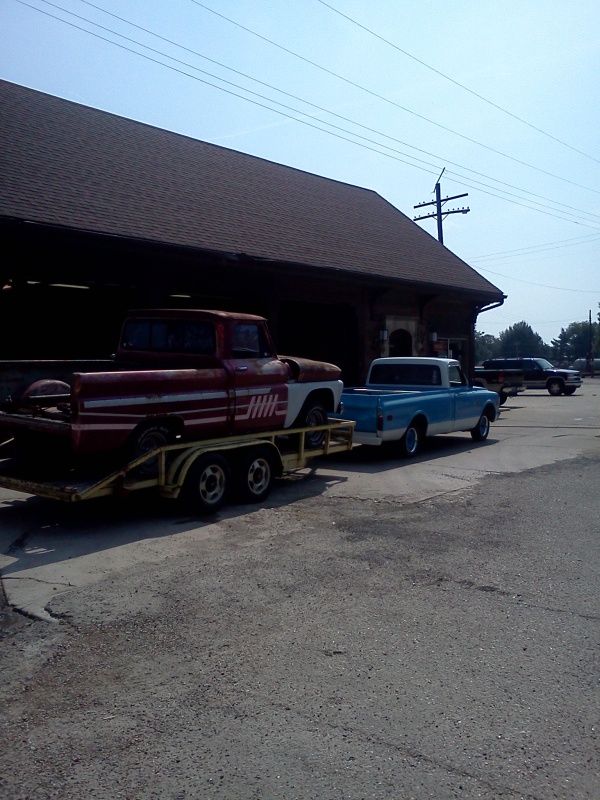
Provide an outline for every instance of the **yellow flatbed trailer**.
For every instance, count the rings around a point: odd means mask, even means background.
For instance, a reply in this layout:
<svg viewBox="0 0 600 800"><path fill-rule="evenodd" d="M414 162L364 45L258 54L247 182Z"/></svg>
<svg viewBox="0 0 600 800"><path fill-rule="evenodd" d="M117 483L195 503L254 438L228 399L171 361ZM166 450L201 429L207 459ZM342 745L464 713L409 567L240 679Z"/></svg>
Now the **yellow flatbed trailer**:
<svg viewBox="0 0 600 800"><path fill-rule="evenodd" d="M207 513L218 510L233 491L244 502L260 502L269 494L274 478L305 468L315 458L352 450L355 423L351 421L330 420L326 425L264 432L189 442L180 442L150 451L113 471L95 474L73 467L60 474L33 474L11 459L0 460L0 487L32 495L70 503L109 496L123 496L136 491L156 489L162 497L185 500L199 511ZM323 431L322 443L310 448L306 446L307 433L313 437L317 431Z"/></svg>

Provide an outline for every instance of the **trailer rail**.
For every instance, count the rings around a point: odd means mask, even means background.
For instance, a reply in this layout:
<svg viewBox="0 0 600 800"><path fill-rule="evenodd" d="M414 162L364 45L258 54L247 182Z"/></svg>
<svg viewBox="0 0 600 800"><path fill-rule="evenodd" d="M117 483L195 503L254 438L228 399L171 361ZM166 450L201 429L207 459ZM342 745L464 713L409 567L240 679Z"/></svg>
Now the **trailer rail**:
<svg viewBox="0 0 600 800"><path fill-rule="evenodd" d="M271 490L273 478L305 468L313 459L351 450L353 446L354 421L331 420L324 425L264 432L189 442L178 442L146 453L114 470L106 472L92 472L75 467L58 474L33 474L13 459L3 459L0 447L0 488L70 503L110 496L123 496L140 490L155 489L164 497L172 499L185 498L203 512L217 510L234 490L248 502L257 502L265 498ZM321 445L309 448L306 443L307 435L318 431L324 431Z"/></svg>

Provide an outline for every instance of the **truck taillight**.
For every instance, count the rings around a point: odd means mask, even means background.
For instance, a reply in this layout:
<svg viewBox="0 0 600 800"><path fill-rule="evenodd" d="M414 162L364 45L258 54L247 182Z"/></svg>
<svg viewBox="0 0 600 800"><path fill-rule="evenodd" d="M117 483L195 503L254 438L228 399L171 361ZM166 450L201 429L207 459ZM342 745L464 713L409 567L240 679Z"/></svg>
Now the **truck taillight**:
<svg viewBox="0 0 600 800"><path fill-rule="evenodd" d="M384 417L383 412L381 407L378 402L377 410L376 423L377 431L382 431L383 429Z"/></svg>

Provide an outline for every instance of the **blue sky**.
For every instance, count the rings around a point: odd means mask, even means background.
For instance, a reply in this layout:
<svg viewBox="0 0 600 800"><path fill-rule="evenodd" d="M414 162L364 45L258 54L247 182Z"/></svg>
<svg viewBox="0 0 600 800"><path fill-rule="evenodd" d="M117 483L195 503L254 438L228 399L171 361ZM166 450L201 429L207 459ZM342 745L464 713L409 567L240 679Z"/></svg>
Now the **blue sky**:
<svg viewBox="0 0 600 800"><path fill-rule="evenodd" d="M571 322L596 318L600 296L600 97L600 4L594 1L523 0L518 3L458 0L454 3L395 0L179 0L98 0L93 3L80 0L4 0L0 8L3 47L0 53L1 78L80 103L345 182L374 189L410 218L427 211L413 206L433 199L435 181L444 168L442 196L469 193L447 207L470 206L470 213L449 215L444 222L444 244L509 295L503 307L480 315L476 329L495 334L524 319L548 342ZM435 219L417 223L436 237Z"/></svg>

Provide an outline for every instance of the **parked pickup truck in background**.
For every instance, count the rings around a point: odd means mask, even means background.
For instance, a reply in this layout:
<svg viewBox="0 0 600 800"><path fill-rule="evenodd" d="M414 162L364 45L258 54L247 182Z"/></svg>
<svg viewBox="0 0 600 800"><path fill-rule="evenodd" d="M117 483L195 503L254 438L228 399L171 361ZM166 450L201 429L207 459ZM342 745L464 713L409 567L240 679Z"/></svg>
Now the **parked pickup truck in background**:
<svg viewBox="0 0 600 800"><path fill-rule="evenodd" d="M143 310L131 312L123 325L121 337L111 368L88 372L74 372L67 381L42 379L2 403L0 414L0 441L11 434L25 453L47 447L78 457L123 450L132 458L181 439L199 439L274 429L326 425L329 413L337 411L343 386L338 366L306 359L277 355L264 317L216 311L186 310ZM307 436L307 445L317 447L324 433L316 430L313 443Z"/></svg>
<svg viewBox="0 0 600 800"><path fill-rule="evenodd" d="M483 362L483 367L487 369L515 369L522 370L524 374L525 387L532 389L546 389L550 395L557 396L562 394L572 395L581 384L581 376L578 371L569 369L555 368L550 362L543 358L521 357L517 358L494 358Z"/></svg>
<svg viewBox="0 0 600 800"><path fill-rule="evenodd" d="M500 398L500 405L504 405L508 397L516 396L519 393L525 391L525 380L523 370L512 369L486 368L482 366L476 366L474 372L474 385L482 387L498 393Z"/></svg>
<svg viewBox="0 0 600 800"><path fill-rule="evenodd" d="M469 385L458 361L444 358L389 357L376 359L370 365L365 386L345 389L342 394L343 410L339 418L356 421L354 439L356 443L376 446L397 441L401 456L410 457L417 453L426 436L467 430L475 441L482 441L487 438L491 423L497 418L500 401L498 393Z"/></svg>
<svg viewBox="0 0 600 800"><path fill-rule="evenodd" d="M576 370L582 375L600 375L600 358L578 358L570 365L570 369Z"/></svg>

